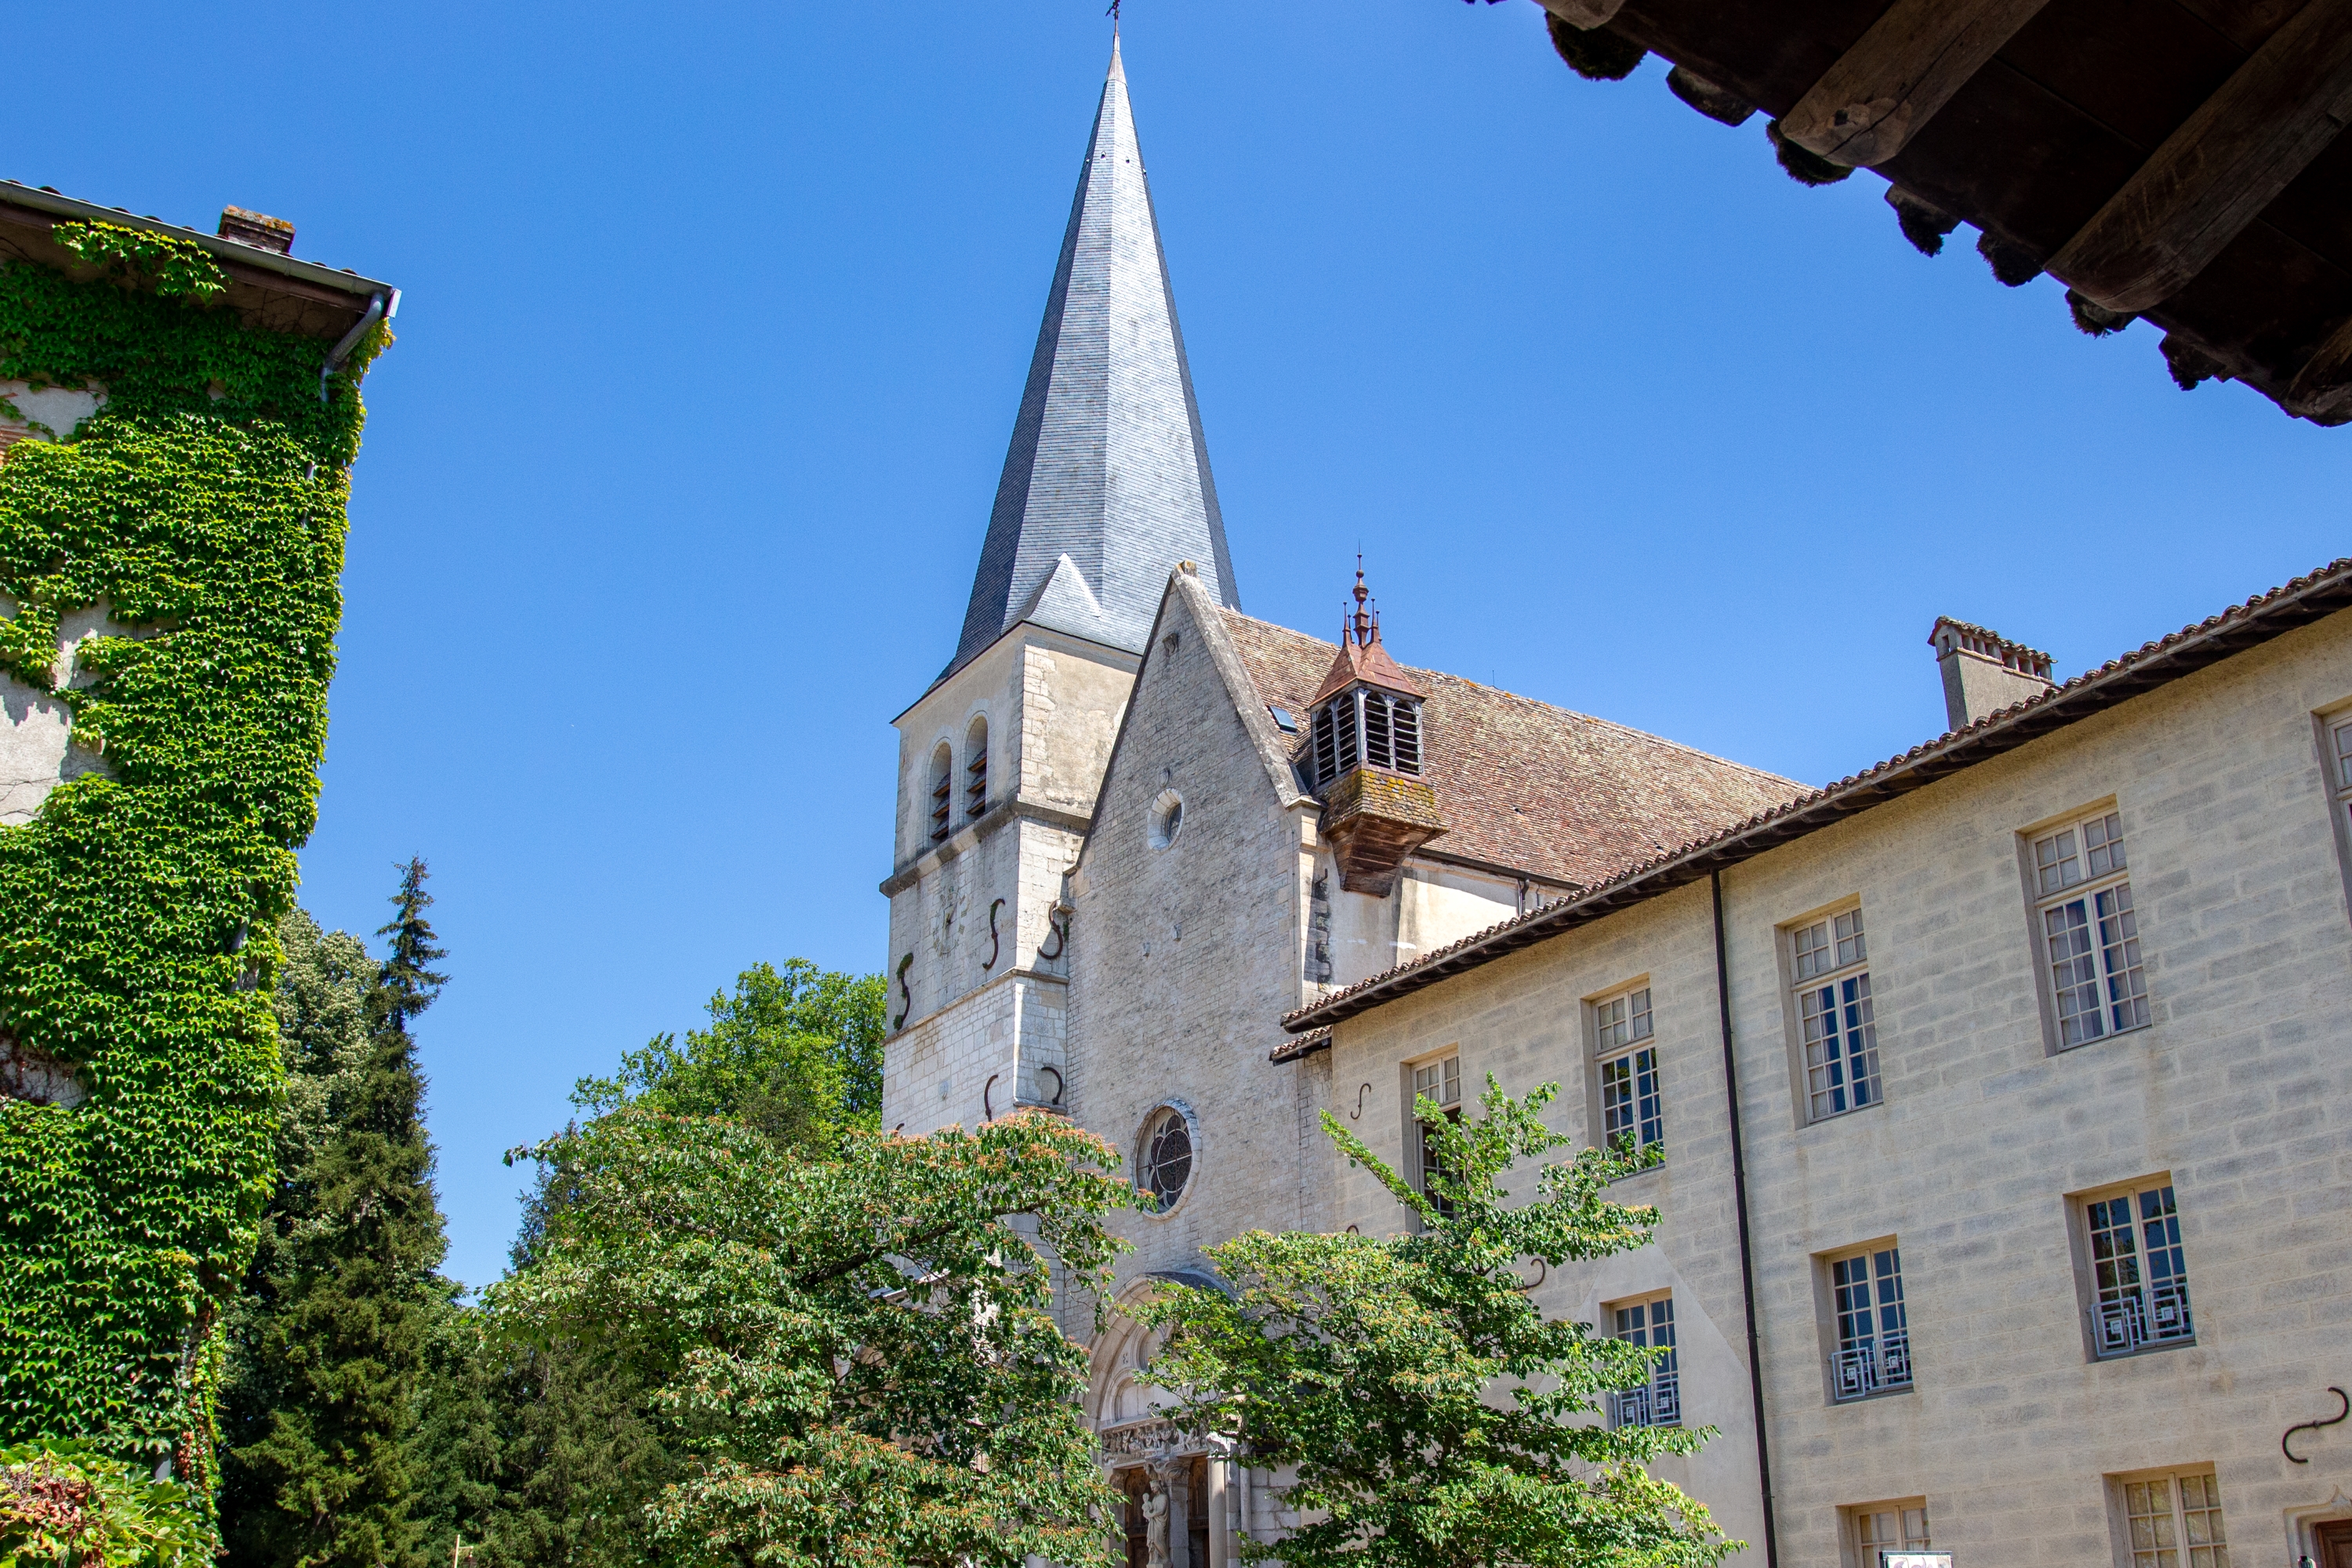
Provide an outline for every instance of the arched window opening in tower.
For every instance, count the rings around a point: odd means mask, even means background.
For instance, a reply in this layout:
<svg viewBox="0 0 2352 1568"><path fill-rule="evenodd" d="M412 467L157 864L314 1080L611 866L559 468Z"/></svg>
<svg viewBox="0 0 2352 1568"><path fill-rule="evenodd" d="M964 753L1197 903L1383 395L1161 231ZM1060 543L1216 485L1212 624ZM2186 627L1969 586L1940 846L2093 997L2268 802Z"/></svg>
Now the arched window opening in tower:
<svg viewBox="0 0 2352 1568"><path fill-rule="evenodd" d="M929 839L935 843L947 839L952 828L951 819L953 776L953 759L950 747L942 742L933 756Z"/></svg>
<svg viewBox="0 0 2352 1568"><path fill-rule="evenodd" d="M965 771L965 816L975 821L985 812L988 799L988 725L984 716L974 720L969 732L966 744L967 765Z"/></svg>

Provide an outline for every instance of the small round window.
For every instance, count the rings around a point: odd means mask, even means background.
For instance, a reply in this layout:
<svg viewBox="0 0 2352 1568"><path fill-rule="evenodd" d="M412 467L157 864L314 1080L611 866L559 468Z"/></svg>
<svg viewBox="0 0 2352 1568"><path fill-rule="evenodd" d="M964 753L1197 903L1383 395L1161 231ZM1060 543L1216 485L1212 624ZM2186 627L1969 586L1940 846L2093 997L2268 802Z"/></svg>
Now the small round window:
<svg viewBox="0 0 2352 1568"><path fill-rule="evenodd" d="M1193 1166L1193 1147L1190 1122L1182 1111L1171 1106L1156 1110L1146 1121L1139 1152L1138 1169L1139 1184L1162 1213L1172 1206L1184 1191Z"/></svg>
<svg viewBox="0 0 2352 1568"><path fill-rule="evenodd" d="M1165 849L1173 844L1181 829L1184 807L1181 796L1171 790L1163 792L1152 805L1150 818L1150 837L1153 847Z"/></svg>

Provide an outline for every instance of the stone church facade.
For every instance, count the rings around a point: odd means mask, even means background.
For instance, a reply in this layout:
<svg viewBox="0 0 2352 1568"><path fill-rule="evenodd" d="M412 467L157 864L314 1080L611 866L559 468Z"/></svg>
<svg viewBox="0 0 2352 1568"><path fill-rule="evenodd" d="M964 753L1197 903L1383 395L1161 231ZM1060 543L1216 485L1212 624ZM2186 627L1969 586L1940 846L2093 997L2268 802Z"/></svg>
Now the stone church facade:
<svg viewBox="0 0 2352 1568"><path fill-rule="evenodd" d="M1952 620L1932 635L1953 731L1826 792L1395 658L1363 587L1336 643L1244 614L1118 56L1114 53L955 656L898 721L884 1123L911 1136L1032 1108L1071 1117L1119 1148L1158 1211L1127 1215L1118 1300L1207 1272L1202 1249L1249 1227L1389 1230L1404 1217L1320 1132L1327 1110L1414 1173L1413 1099L1563 1083L1554 1124L1589 1142L1621 1134L1669 1151L1622 1195L1662 1211L1656 1245L1539 1286L1542 1306L1675 1350L1608 1417L1717 1427L1701 1457L1664 1464L1762 1564L1875 1564L1880 1549L1954 1550L1959 1562L2209 1568L2352 1544L2352 1426L2281 1434L2333 1410L2352 1322L2352 1057L2343 1033L2352 971L2352 567L2336 567L2061 687L2034 651ZM1066 1327L1094 1348L1088 1409L1129 1509L1138 1563L1157 1535L1175 1568L1227 1568L1243 1535L1278 1531L1264 1474L1175 1439L1132 1376L1149 1346L1071 1301Z"/></svg>

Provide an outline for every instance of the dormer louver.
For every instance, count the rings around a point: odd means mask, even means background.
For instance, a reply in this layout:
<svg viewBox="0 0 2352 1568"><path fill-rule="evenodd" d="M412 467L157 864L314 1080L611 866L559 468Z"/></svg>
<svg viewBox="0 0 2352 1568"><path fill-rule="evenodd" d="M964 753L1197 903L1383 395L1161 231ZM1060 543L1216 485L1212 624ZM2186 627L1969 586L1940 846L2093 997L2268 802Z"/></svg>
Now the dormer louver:
<svg viewBox="0 0 2352 1568"><path fill-rule="evenodd" d="M1298 762L1309 790L1324 801L1322 833L1333 847L1345 890L1385 897L1392 890L1398 868L1414 849L1445 831L1432 788L1421 779L1423 764L1423 694L1381 646L1378 617L1370 608L1360 569L1355 591L1357 611L1343 629L1338 655L1313 702L1309 739Z"/></svg>
<svg viewBox="0 0 2352 1568"><path fill-rule="evenodd" d="M1419 702L1416 699L1359 686L1324 702L1315 711L1312 749L1308 758L1312 789L1318 793L1356 766L1365 765L1418 776L1422 770Z"/></svg>

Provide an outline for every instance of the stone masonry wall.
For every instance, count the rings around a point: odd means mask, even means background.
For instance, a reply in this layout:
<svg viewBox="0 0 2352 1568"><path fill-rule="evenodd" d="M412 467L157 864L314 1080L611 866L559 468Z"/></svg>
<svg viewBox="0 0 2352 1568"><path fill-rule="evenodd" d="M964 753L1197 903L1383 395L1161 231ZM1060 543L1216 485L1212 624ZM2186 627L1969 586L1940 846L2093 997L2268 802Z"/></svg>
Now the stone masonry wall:
<svg viewBox="0 0 2352 1568"><path fill-rule="evenodd" d="M2213 1469L2236 1562L2294 1562L2312 1518L2352 1518L2352 1426L2299 1435L2297 1466L2279 1451L2286 1427L2335 1411L2328 1386L2352 1384L2352 918L2314 716L2352 699L2352 616L2337 616L1731 869L1723 883L1780 1556L1792 1568L1852 1561L1843 1509L1924 1496L1935 1545L1965 1563L2123 1563L2113 1477L2156 1468ZM1510 1086L1590 1074L1583 1000L1646 973L1657 1010L1669 1161L1623 1189L1663 1210L1657 1247L1545 1287L1544 1304L1587 1316L1622 1294L1675 1289L1687 1418L1724 1428L1687 1481L1739 1533L1759 1540L1752 1457L1734 1451L1748 1421L1706 888L1662 898L1340 1025L1332 1056L1336 1101L1371 1082L1386 1151L1402 1156L1402 1063L1458 1041L1467 1078L1494 1068ZM2111 799L2124 824L2153 1024L2058 1053L2021 856L2023 833ZM2158 1176L2175 1187L2196 1326L2195 1343L2101 1361L2090 1351L2080 1194ZM1782 948L1787 921L1858 897L1866 919L1884 1102L1807 1125ZM1825 1254L1889 1238L1900 1247L1916 1378L1912 1390L1833 1404ZM1391 1224L1394 1207L1342 1170L1331 1173L1347 1217ZM1557 1123L1589 1137L1590 1100L1570 1094Z"/></svg>
<svg viewBox="0 0 2352 1568"><path fill-rule="evenodd" d="M952 1123L973 1125L1021 1100L1052 1102L1063 1058L1067 936L1056 931L1064 874L1075 862L1104 752L1103 732L1115 724L1131 679L1118 650L1080 648L1073 639L1024 626L1000 641L902 715L898 845L900 867L886 885L891 896L887 1017L896 1026L885 1047L885 1125L917 1134ZM943 741L954 751L953 832L938 844L929 840L932 757ZM976 718L988 722L989 792L981 816L971 816L964 793L970 753L965 742Z"/></svg>
<svg viewBox="0 0 2352 1568"><path fill-rule="evenodd" d="M1200 1248L1253 1226L1298 1224L1295 1119L1267 1099L1266 1054L1282 1037L1276 1019L1302 998L1304 806L1285 807L1211 655L1208 641L1224 630L1194 618L1185 596L1171 593L1141 672L1076 880L1070 1019L1072 1108L1080 1122L1108 1140L1131 1163L1145 1114L1164 1103L1189 1107L1196 1125L1195 1172L1182 1198L1164 1215L1125 1215L1120 1226L1138 1248L1119 1264L1121 1283L1144 1273L1204 1266ZM1166 848L1154 845L1154 805L1172 790L1183 802L1181 830Z"/></svg>

